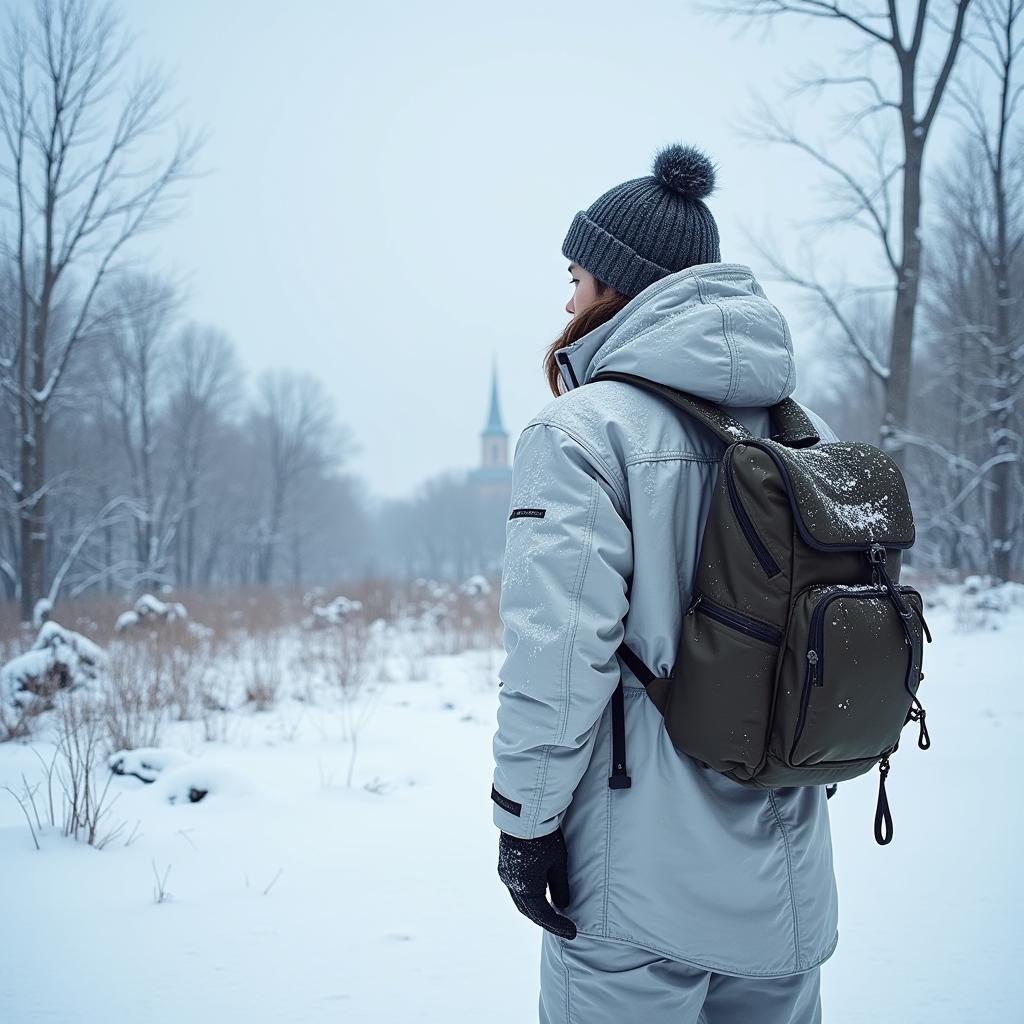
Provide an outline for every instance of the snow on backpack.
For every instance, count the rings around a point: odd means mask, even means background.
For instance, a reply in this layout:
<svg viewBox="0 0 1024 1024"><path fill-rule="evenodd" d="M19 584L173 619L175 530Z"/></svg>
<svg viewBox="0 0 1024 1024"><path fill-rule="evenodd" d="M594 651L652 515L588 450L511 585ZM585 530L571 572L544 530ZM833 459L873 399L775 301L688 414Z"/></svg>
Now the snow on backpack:
<svg viewBox="0 0 1024 1024"><path fill-rule="evenodd" d="M703 535L691 603L684 617L676 664L668 677L656 677L624 642L617 651L662 714L672 743L704 765L744 785L768 788L813 785L829 787L880 768L874 835L881 846L892 840L893 825L884 785L905 723L918 722L920 749L931 746L919 698L924 634L931 641L917 590L898 584L903 550L914 544L915 528L904 478L893 461L879 448L862 442L821 442L808 416L791 398L770 408L772 438L757 438L720 406L633 374L607 371L591 380L617 380L645 388L700 421L725 443ZM623 691L621 681L612 698L612 789L627 788Z"/></svg>

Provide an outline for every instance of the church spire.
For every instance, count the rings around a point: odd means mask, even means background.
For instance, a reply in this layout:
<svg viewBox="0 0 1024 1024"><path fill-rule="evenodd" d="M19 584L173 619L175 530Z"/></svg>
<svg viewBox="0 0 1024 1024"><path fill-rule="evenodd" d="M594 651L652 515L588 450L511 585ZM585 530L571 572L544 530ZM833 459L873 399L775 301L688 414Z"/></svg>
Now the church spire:
<svg viewBox="0 0 1024 1024"><path fill-rule="evenodd" d="M492 360L492 382L489 413L486 425L482 433L486 435L507 435L502 423L499 404L496 360Z"/></svg>
<svg viewBox="0 0 1024 1024"><path fill-rule="evenodd" d="M486 424L480 435L481 449L480 466L469 472L469 480L476 485L481 496L506 499L510 496L512 471L508 461L509 438L502 421L499 402L496 360L492 358L492 373L490 403Z"/></svg>

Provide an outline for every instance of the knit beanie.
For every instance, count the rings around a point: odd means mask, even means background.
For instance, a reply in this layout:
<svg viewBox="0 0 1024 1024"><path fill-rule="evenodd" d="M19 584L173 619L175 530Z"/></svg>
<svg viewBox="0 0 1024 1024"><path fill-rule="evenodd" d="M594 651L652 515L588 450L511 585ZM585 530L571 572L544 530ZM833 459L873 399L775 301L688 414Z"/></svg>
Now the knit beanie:
<svg viewBox="0 0 1024 1024"><path fill-rule="evenodd" d="M705 154L690 145L672 144L661 149L654 158L651 175L626 181L605 192L586 210L577 211L562 245L563 255L606 284L632 298L656 280L693 265L720 262L719 233L713 215L702 200L714 191L716 168Z"/></svg>

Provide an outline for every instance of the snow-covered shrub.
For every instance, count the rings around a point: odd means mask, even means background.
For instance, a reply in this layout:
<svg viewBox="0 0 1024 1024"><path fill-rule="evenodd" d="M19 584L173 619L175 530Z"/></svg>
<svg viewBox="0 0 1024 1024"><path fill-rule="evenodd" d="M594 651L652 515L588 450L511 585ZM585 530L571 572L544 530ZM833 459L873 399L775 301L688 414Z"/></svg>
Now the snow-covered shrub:
<svg viewBox="0 0 1024 1024"><path fill-rule="evenodd" d="M339 595L325 605L314 605L311 610L313 614L303 622L306 628L338 626L362 610L362 602Z"/></svg>
<svg viewBox="0 0 1024 1024"><path fill-rule="evenodd" d="M168 717L170 699L169 686L164 676L154 664L153 652L146 645L121 643L113 646L110 653L107 680L99 698L110 747L116 749L153 746L158 743Z"/></svg>
<svg viewBox="0 0 1024 1024"><path fill-rule="evenodd" d="M87 638L50 620L43 624L31 649L14 658L0 669L0 728L3 738L27 734L29 718L53 707L53 696L59 691L91 687L107 667L107 656L99 646Z"/></svg>
<svg viewBox="0 0 1024 1024"><path fill-rule="evenodd" d="M971 575L964 579L959 589L959 597L955 606L956 626L963 631L992 630L1001 628L1008 613L1015 609L1024 608L1024 584L1012 581L1002 581L989 575Z"/></svg>
<svg viewBox="0 0 1024 1024"><path fill-rule="evenodd" d="M282 684L281 647L280 635L276 632L267 632L252 637L252 648L243 662L245 677L245 700L254 706L257 711L267 710L276 702Z"/></svg>
<svg viewBox="0 0 1024 1024"><path fill-rule="evenodd" d="M461 584L459 588L460 592L470 597L477 597L489 595L491 591L491 587L486 578L481 575L473 575Z"/></svg>
<svg viewBox="0 0 1024 1024"><path fill-rule="evenodd" d="M482 575L474 575L456 587L440 581L418 580L413 592L410 610L413 631L420 636L424 654L457 654L464 651L490 647L500 643L500 625L497 610L499 595L490 582Z"/></svg>
<svg viewBox="0 0 1024 1024"><path fill-rule="evenodd" d="M151 599L139 601L131 614L144 613L146 620L161 623L155 628L121 628L119 637L111 644L109 682L103 693L103 708L111 749L153 746L159 743L163 729L169 720L194 721L203 715L207 706L206 681L212 660L213 632L185 618L183 606L163 605L167 615L154 606Z"/></svg>
<svg viewBox="0 0 1024 1024"><path fill-rule="evenodd" d="M189 622L186 626L187 631L190 635L198 640L209 640L214 637L215 631L211 628L196 622Z"/></svg>
<svg viewBox="0 0 1024 1024"><path fill-rule="evenodd" d="M135 603L132 609L121 614L115 624L115 632L121 632L142 625L150 626L179 621L187 618L187 611L184 605L179 602L164 602L150 594L144 594Z"/></svg>
<svg viewBox="0 0 1024 1024"><path fill-rule="evenodd" d="M36 629L41 628L41 626L51 618L53 610L53 603L47 598L41 598L36 601L33 610L33 615L32 619L33 625Z"/></svg>

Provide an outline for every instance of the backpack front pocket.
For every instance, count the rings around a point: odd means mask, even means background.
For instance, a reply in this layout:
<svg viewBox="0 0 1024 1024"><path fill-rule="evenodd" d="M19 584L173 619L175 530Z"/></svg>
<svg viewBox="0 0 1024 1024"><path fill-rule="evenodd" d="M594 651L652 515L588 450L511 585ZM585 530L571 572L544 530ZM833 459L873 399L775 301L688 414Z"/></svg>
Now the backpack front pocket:
<svg viewBox="0 0 1024 1024"><path fill-rule="evenodd" d="M779 628L715 601L704 594L698 594L684 617L680 659L673 676L664 713L670 734L678 747L716 771L728 772L740 779L749 779L762 760L771 708L771 684L783 632Z"/></svg>
<svg viewBox="0 0 1024 1024"><path fill-rule="evenodd" d="M916 639L912 648L894 602L882 586L815 586L801 592L794 601L784 652L780 661L771 752L782 762L796 768L851 764L881 756L895 747L919 685L922 623L920 594L906 586L898 590L918 620L911 627Z"/></svg>

